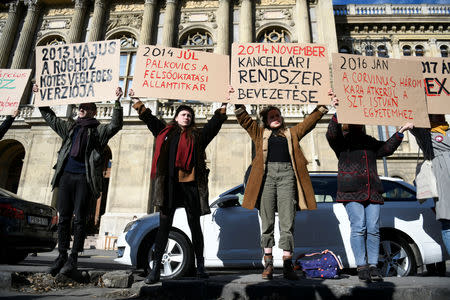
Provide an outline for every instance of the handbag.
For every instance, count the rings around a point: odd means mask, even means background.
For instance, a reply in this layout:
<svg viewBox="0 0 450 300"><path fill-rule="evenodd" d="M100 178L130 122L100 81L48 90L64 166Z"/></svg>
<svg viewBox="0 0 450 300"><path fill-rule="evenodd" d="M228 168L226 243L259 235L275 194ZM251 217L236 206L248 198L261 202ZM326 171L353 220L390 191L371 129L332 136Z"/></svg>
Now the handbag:
<svg viewBox="0 0 450 300"><path fill-rule="evenodd" d="M437 187L436 182L436 178L433 172L432 167L432 162L429 160L425 160L418 164L416 168L415 184L416 186L416 198L419 200L424 200L430 198L438 197ZM420 201L421 203L424 201Z"/></svg>
<svg viewBox="0 0 450 300"><path fill-rule="evenodd" d="M312 253L308 254L301 254L296 258L294 269L296 270L300 269L304 272L307 277L312 278L324 278L328 279L339 278L339 271L343 268L342 264L339 259L331 250L325 250L321 252ZM307 259L302 259L303 258L309 258Z"/></svg>

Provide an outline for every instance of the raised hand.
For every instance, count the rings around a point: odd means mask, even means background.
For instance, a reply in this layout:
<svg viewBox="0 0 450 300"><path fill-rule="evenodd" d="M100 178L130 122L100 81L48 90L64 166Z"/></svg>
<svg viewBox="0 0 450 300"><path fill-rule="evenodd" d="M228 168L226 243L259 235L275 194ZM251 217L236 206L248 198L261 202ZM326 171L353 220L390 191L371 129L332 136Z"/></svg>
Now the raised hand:
<svg viewBox="0 0 450 300"><path fill-rule="evenodd" d="M115 94L116 94L117 100L118 102L123 95L123 92L121 87L117 87L116 90Z"/></svg>
<svg viewBox="0 0 450 300"><path fill-rule="evenodd" d="M401 127L399 131L397 132L402 133L405 131L410 130L414 128L414 124L409 122L407 123Z"/></svg>

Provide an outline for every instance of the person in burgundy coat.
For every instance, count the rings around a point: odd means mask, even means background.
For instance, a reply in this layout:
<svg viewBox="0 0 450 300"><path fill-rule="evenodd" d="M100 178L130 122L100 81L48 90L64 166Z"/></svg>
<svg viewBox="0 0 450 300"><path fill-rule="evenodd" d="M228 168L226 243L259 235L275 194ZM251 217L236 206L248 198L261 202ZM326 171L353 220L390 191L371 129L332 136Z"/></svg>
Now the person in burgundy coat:
<svg viewBox="0 0 450 300"><path fill-rule="evenodd" d="M351 230L350 242L356 261L359 279L363 281L382 281L382 274L376 266L378 261L380 237L379 230L379 223L380 207L383 203L383 187L377 171L376 159L393 154L402 141L404 131L412 129L413 123L408 123L403 126L386 141L379 141L365 133L364 125L339 125L336 113L330 121L326 135L328 142L338 158L337 193L337 202L344 203L350 222ZM336 107L339 102L335 94L331 91L332 103Z"/></svg>

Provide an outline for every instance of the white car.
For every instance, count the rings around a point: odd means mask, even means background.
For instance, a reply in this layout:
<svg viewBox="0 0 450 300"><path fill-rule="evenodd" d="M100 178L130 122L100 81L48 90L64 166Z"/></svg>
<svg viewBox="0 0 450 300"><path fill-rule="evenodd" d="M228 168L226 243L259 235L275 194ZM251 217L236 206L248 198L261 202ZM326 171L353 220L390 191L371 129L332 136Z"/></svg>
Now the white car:
<svg viewBox="0 0 450 300"><path fill-rule="evenodd" d="M421 205L416 199L414 186L395 178L381 177L385 191L385 203L381 208L380 232L381 238L379 264L384 276L405 276L415 274L419 266L443 261L448 259L441 237L440 224L435 220L434 203L430 198ZM200 218L205 241L204 255L206 267L224 268L231 267L251 268L262 267L262 251L260 245L260 224L257 209L249 210L241 207L244 188L240 185L218 196L211 205L211 213ZM331 250L339 257L346 268L356 268L355 259L350 244L350 223L343 204L335 202L337 185L336 174L310 174L317 201L317 209L309 211L298 211L295 220L295 250L294 257L302 253L309 253L327 249ZM152 251L153 243L159 224L159 213L154 213L129 223L118 239L118 258L114 261L144 269L147 273L152 267ZM176 211L166 250L162 262L161 277L166 279L180 277L187 274L195 264L190 232L184 209L180 208ZM282 267L282 250L275 245L274 250L274 267ZM278 241L278 228L275 228L275 240Z"/></svg>

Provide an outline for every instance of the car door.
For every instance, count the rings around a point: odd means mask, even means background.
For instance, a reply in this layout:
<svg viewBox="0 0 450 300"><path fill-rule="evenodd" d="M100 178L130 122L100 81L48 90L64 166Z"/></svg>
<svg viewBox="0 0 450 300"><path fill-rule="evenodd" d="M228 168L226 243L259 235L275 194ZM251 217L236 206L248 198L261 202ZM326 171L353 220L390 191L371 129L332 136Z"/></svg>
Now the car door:
<svg viewBox="0 0 450 300"><path fill-rule="evenodd" d="M213 207L211 214L204 218L203 223L205 242L205 257L208 261L208 266L236 266L261 265L260 228L257 209L250 210L241 207L239 203L235 202L234 206ZM243 196L243 188L234 193L242 200Z"/></svg>
<svg viewBox="0 0 450 300"><path fill-rule="evenodd" d="M337 186L335 175L317 175L311 174L311 179L314 189L317 206L316 210L297 211L296 215L294 239L295 241L295 254L315 252L327 249L332 251L341 258L343 263L347 264L347 251L350 246L349 241L349 224L347 215L344 206L340 203L335 202Z"/></svg>

